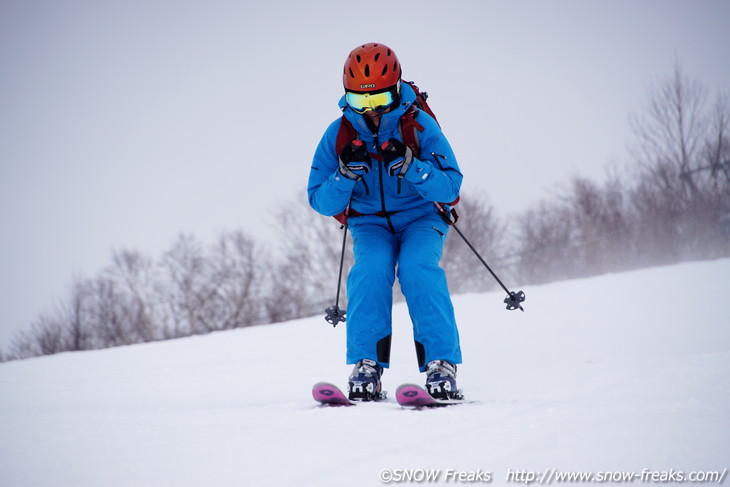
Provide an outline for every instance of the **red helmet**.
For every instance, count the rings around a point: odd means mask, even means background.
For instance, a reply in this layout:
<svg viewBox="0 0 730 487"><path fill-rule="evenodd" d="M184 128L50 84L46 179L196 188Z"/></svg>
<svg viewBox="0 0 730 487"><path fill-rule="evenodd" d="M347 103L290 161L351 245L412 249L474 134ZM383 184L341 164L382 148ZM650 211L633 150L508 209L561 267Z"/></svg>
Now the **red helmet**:
<svg viewBox="0 0 730 487"><path fill-rule="evenodd" d="M367 43L352 50L347 59L344 66L343 78L345 90L359 92L381 91L397 84L401 76L401 66L394 52L388 47L383 44L375 43Z"/></svg>

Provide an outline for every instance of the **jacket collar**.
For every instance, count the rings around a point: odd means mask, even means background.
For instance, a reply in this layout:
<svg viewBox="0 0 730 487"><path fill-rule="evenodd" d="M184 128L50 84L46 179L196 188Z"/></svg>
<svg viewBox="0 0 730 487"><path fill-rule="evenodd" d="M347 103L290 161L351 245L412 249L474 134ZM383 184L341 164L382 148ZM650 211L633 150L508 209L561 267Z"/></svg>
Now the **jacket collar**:
<svg viewBox="0 0 730 487"><path fill-rule="evenodd" d="M400 105L388 112L383 114L381 117L378 133L379 139L398 131L398 124L400 117L404 115L416 99L415 94L411 87L405 83L401 83L401 91L400 95L401 99ZM339 101L339 106L343 114L358 132L364 135L372 135L363 115L356 113L347 104L344 94Z"/></svg>

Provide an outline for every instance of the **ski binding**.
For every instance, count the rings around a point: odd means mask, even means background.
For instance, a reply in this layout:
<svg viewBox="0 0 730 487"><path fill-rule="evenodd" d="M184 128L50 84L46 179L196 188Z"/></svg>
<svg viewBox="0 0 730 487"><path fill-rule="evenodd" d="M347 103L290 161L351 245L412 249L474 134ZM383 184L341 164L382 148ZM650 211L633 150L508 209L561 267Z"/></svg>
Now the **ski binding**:
<svg viewBox="0 0 730 487"><path fill-rule="evenodd" d="M333 384L328 382L317 382L312 389L312 395L315 401L316 401L323 405L332 406L354 406L359 403L382 402L387 400L387 392L384 391L377 393L374 399L368 401L362 400L350 400L340 388Z"/></svg>

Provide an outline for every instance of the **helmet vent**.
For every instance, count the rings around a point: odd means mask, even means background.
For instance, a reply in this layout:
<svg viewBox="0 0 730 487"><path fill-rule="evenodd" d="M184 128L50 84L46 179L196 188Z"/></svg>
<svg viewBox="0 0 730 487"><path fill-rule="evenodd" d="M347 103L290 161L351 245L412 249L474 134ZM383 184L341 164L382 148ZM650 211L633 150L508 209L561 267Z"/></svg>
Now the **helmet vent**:
<svg viewBox="0 0 730 487"><path fill-rule="evenodd" d="M384 77L388 70L388 65L386 64L383 69L381 75Z"/></svg>
<svg viewBox="0 0 730 487"><path fill-rule="evenodd" d="M370 69L369 64L366 64L365 66L364 73L366 77L370 77Z"/></svg>
<svg viewBox="0 0 730 487"><path fill-rule="evenodd" d="M358 63L362 62L361 61L361 57L358 53L356 56L356 58Z"/></svg>
<svg viewBox="0 0 730 487"><path fill-rule="evenodd" d="M374 58L375 61L377 62L380 56L380 53L377 53Z"/></svg>
<svg viewBox="0 0 730 487"><path fill-rule="evenodd" d="M355 77L355 76L351 68L349 68L349 71L350 77L354 79Z"/></svg>

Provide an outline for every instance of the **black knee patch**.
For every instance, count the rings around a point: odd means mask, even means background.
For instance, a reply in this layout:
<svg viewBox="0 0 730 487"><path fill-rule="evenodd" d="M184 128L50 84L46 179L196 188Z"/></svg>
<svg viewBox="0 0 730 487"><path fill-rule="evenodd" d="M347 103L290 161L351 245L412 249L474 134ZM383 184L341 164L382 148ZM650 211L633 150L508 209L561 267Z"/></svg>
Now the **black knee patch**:
<svg viewBox="0 0 730 487"><path fill-rule="evenodd" d="M377 342L376 346L377 360L380 363L390 364L391 343L392 335L388 335Z"/></svg>
<svg viewBox="0 0 730 487"><path fill-rule="evenodd" d="M425 348L423 344L417 341L415 341L415 346L417 359L419 368L421 368L425 367L425 357L426 353Z"/></svg>

